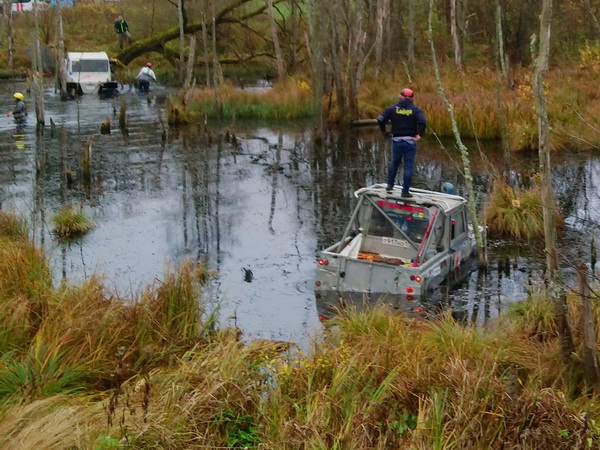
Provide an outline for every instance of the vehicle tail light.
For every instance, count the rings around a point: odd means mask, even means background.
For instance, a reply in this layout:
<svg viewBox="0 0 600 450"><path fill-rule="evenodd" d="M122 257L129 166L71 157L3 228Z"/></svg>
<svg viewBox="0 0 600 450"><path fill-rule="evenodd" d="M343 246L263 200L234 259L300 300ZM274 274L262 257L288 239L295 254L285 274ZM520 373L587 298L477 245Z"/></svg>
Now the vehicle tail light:
<svg viewBox="0 0 600 450"><path fill-rule="evenodd" d="M423 311L424 310L420 307L418 307L413 310L418 313L422 313Z"/></svg>
<svg viewBox="0 0 600 450"><path fill-rule="evenodd" d="M325 265L325 266L329 264L329 261L328 260L320 259L318 261L319 266L320 265Z"/></svg>
<svg viewBox="0 0 600 450"><path fill-rule="evenodd" d="M411 275L410 278L411 281L421 282L422 281L422 277L417 275L418 276Z"/></svg>
<svg viewBox="0 0 600 450"><path fill-rule="evenodd" d="M406 296L407 300L410 301L414 300L414 296L409 294L409 295Z"/></svg>
<svg viewBox="0 0 600 450"><path fill-rule="evenodd" d="M321 282L319 281L317 281L315 282L316 286L320 286L321 284Z"/></svg>
<svg viewBox="0 0 600 450"><path fill-rule="evenodd" d="M415 291L414 287L410 286L406 288L406 293L409 294L413 294Z"/></svg>

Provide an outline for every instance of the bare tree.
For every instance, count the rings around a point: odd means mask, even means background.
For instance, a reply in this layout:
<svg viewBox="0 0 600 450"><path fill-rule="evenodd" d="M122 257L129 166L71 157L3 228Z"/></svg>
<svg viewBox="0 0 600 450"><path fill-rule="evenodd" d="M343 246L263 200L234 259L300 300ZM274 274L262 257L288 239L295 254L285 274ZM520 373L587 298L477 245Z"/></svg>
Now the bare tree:
<svg viewBox="0 0 600 450"><path fill-rule="evenodd" d="M536 38L533 34L531 41L531 48L534 59L534 69L532 79L535 108L537 117L539 144L539 155L541 192L543 209L544 231L548 289L548 294L554 302L558 324L563 358L568 362L573 349L573 339L568 320L566 297L561 290L560 276L556 243L556 227L554 215L555 205L552 188L550 146L550 128L546 105L544 79L548 69L548 63L550 48L551 22L552 16L552 0L543 0L540 18L540 33L539 46L536 52Z"/></svg>
<svg viewBox="0 0 600 450"><path fill-rule="evenodd" d="M462 70L463 63L462 54L461 41L457 21L457 0L450 0L450 27L452 39L454 54L455 64L459 70Z"/></svg>
<svg viewBox="0 0 600 450"><path fill-rule="evenodd" d="M65 49L63 27L63 20L61 2L57 1L57 27L58 49L57 60L58 58L57 82L59 91L62 99L64 99L67 95L65 75L66 69Z"/></svg>
<svg viewBox="0 0 600 450"><path fill-rule="evenodd" d="M195 62L196 40L196 36L192 35L190 38L188 60L185 80L183 86L185 89L189 89L195 81L193 75L193 71Z"/></svg>
<svg viewBox="0 0 600 450"><path fill-rule="evenodd" d="M408 0L408 24L407 47L407 55L408 63L409 77L412 77L415 71L416 62L415 53L415 4L417 0Z"/></svg>
<svg viewBox="0 0 600 450"><path fill-rule="evenodd" d="M600 23L591 4L591 0L586 0L585 3L586 8L588 13L592 19L594 25L597 33L600 34Z"/></svg>
<svg viewBox="0 0 600 450"><path fill-rule="evenodd" d="M501 70L502 75L505 85L508 86L509 80L508 72L505 55L504 48L504 41L502 25L502 9L500 4L500 0L496 0L496 52L498 64Z"/></svg>
<svg viewBox="0 0 600 450"><path fill-rule="evenodd" d="M185 37L185 27L184 4L184 0L178 0L178 11L179 33L179 62L178 67L179 81L180 85L183 85L184 79L184 66L185 62L184 59Z"/></svg>
<svg viewBox="0 0 600 450"><path fill-rule="evenodd" d="M273 0L266 0L268 8L268 14L270 23L272 39L274 47L277 65L278 76L282 81L285 77L285 73L284 69L283 62L277 29L277 25L275 19L273 9Z"/></svg>
<svg viewBox="0 0 600 450"><path fill-rule="evenodd" d="M210 85L210 74L209 53L208 46L209 48L207 33L207 29L205 17L205 0L201 0L200 4L202 25L201 28L203 44L204 56L205 69L206 81L206 86L209 87Z"/></svg>
<svg viewBox="0 0 600 450"><path fill-rule="evenodd" d="M323 9L323 4L317 0L307 0L306 4L308 13L307 30L305 38L311 69L312 93L312 98L313 114L315 118L317 136L322 136L324 124L322 101L324 92L325 72L325 63L324 59L326 42L324 38L327 33L327 22L325 14L322 13Z"/></svg>
<svg viewBox="0 0 600 450"><path fill-rule="evenodd" d="M386 6L389 6L389 0L377 0L376 11L376 36L375 41L376 45L375 50L375 75L378 77L381 69L383 53L384 31L385 18L387 14Z"/></svg>
<svg viewBox="0 0 600 450"><path fill-rule="evenodd" d="M12 27L13 23L12 4L11 0L4 0L4 9L6 17L7 48L7 64L11 71L14 67L14 51L13 32Z"/></svg>
<svg viewBox="0 0 600 450"><path fill-rule="evenodd" d="M43 67L41 57L41 51L39 35L39 19L38 10L37 6L34 10L34 22L35 26L34 39L34 49L33 68L34 88L36 119L38 128L45 126L44 110L43 87Z"/></svg>
<svg viewBox="0 0 600 450"><path fill-rule="evenodd" d="M433 32L432 21L434 0L429 0L428 37L432 54L432 60L438 86L438 93L440 97L445 104L450 117L453 131L456 143L461 155L461 159L463 164L463 170L466 187L469 192L468 203L468 209L477 245L480 264L486 264L484 259L486 254L483 250L483 238L479 226L479 221L476 206L475 192L473 184L473 179L471 171L468 150L462 141L454 114L454 108L447 98L442 84L437 59L433 38Z"/></svg>

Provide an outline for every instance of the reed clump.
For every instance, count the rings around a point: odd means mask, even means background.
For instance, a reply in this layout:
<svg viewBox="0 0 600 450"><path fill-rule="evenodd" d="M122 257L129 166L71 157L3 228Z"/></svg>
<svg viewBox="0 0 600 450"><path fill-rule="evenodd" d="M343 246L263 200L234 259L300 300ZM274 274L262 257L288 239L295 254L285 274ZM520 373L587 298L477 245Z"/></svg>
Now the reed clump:
<svg viewBox="0 0 600 450"><path fill-rule="evenodd" d="M60 210L57 214L53 216L51 220L54 225L54 232L59 238L66 239L75 239L85 235L95 228L94 222L85 215L81 209L73 206L66 206Z"/></svg>
<svg viewBox="0 0 600 450"><path fill-rule="evenodd" d="M535 239L544 237L544 229L543 208L541 196L541 188L535 183L528 187L516 187L510 186L499 178L494 181L491 194L485 212L485 220L490 236L508 236L518 239ZM559 230L564 224L564 220L556 211L555 221Z"/></svg>
<svg viewBox="0 0 600 450"><path fill-rule="evenodd" d="M189 112L192 120L199 120L205 117L214 118L220 117L224 119L261 119L280 120L308 118L312 116L312 95L310 85L302 80L290 78L284 82L275 84L272 88L262 91L255 91L239 89L230 84L226 84L219 87L219 103L217 104L213 90L205 89L195 89L189 95Z"/></svg>

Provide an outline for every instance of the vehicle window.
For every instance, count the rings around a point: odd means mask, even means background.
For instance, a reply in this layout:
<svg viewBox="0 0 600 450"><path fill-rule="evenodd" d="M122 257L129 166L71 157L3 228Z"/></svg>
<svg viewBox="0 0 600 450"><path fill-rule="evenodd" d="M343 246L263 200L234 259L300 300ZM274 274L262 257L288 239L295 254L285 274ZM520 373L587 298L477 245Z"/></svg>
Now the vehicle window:
<svg viewBox="0 0 600 450"><path fill-rule="evenodd" d="M461 210L454 212L451 216L451 240L452 240L460 236L466 232L466 225L464 219L464 212Z"/></svg>
<svg viewBox="0 0 600 450"><path fill-rule="evenodd" d="M410 240L416 243L421 243L426 232L430 219L430 212L426 208L407 205L386 201L378 201L377 204L385 214L373 207L369 229L369 234L377 236L392 237L400 239L405 238L394 228L393 223L402 230Z"/></svg>
<svg viewBox="0 0 600 450"><path fill-rule="evenodd" d="M109 72L109 64L108 60L81 60L79 61L72 61L72 72Z"/></svg>

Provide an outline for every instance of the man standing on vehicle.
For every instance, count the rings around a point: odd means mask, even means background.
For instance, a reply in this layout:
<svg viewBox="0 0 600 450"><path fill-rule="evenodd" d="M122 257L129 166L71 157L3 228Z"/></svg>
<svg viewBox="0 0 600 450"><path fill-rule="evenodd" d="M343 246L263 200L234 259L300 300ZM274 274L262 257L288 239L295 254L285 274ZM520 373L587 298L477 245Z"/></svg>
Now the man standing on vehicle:
<svg viewBox="0 0 600 450"><path fill-rule="evenodd" d="M123 48L123 44L126 39L129 46L133 40L129 31L129 27L127 22L123 18L120 14L115 22L114 27L118 35L119 39L119 44L121 51Z"/></svg>
<svg viewBox="0 0 600 450"><path fill-rule="evenodd" d="M388 192L392 191L399 166L404 160L402 197L409 198L413 196L409 191L412 179L413 169L417 147L417 143L425 133L426 127L426 119L422 110L413 103L414 94L411 89L403 88L399 96L399 102L386 108L377 118L379 126L384 136L392 139L392 160L388 168L387 187ZM391 132L386 132L386 125L391 121Z"/></svg>

